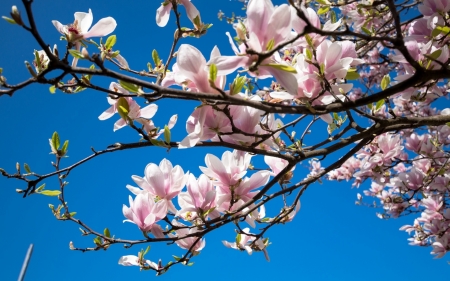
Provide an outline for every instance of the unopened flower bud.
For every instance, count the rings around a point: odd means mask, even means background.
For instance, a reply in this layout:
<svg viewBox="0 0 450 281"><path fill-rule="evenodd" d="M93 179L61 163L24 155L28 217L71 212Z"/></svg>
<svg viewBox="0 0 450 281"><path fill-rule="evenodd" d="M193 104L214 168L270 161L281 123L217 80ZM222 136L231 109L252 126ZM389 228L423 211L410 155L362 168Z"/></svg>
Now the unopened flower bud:
<svg viewBox="0 0 450 281"><path fill-rule="evenodd" d="M29 62L27 61L25 61L25 63L26 67L31 75L36 78L37 76L36 72L34 70L31 66Z"/></svg>
<svg viewBox="0 0 450 281"><path fill-rule="evenodd" d="M16 189L16 192L20 194L20 193L24 193L26 191L21 189Z"/></svg>
<svg viewBox="0 0 450 281"><path fill-rule="evenodd" d="M81 52L83 56L85 59L89 59L90 57L88 52L86 48L83 47Z"/></svg>
<svg viewBox="0 0 450 281"><path fill-rule="evenodd" d="M16 164L16 169L19 174L20 174L20 164L18 161Z"/></svg>
<svg viewBox="0 0 450 281"><path fill-rule="evenodd" d="M55 57L59 58L59 53L57 49L57 45L55 44L53 49L53 53L55 56Z"/></svg>
<svg viewBox="0 0 450 281"><path fill-rule="evenodd" d="M23 26L24 24L22 20L19 12L17 8L18 7L14 5L13 7L12 5L12 9L11 16L18 25Z"/></svg>

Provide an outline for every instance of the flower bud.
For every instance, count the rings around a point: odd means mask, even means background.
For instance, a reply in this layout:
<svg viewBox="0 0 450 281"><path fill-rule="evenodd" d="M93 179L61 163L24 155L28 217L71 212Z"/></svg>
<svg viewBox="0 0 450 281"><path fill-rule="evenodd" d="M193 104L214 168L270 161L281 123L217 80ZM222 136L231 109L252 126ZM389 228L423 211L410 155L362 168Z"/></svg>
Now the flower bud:
<svg viewBox="0 0 450 281"><path fill-rule="evenodd" d="M29 62L27 61L25 61L25 63L26 67L31 75L36 78L37 76L36 72L34 70L31 66Z"/></svg>
<svg viewBox="0 0 450 281"><path fill-rule="evenodd" d="M83 47L81 52L83 56L85 59L89 59L90 57L88 52L86 48Z"/></svg>
<svg viewBox="0 0 450 281"><path fill-rule="evenodd" d="M18 25L23 26L24 24L22 20L19 12L17 8L18 7L14 5L13 7L12 5L12 10L11 14L10 12L11 16Z"/></svg>
<svg viewBox="0 0 450 281"><path fill-rule="evenodd" d="M53 55L58 58L59 58L59 53L57 49L57 45L55 43L53 50Z"/></svg>
<svg viewBox="0 0 450 281"><path fill-rule="evenodd" d="M16 189L16 192L20 194L20 193L24 193L26 191L21 189Z"/></svg>

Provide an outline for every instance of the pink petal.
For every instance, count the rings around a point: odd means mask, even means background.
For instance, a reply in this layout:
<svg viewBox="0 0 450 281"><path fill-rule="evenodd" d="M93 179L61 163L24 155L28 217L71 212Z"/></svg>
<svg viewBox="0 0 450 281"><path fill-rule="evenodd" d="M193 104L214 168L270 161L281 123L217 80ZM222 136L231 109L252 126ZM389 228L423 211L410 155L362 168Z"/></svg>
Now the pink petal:
<svg viewBox="0 0 450 281"><path fill-rule="evenodd" d="M115 107L113 106L111 106L98 117L100 121L101 120L105 120L108 119L114 115L115 113Z"/></svg>
<svg viewBox="0 0 450 281"><path fill-rule="evenodd" d="M166 26L170 17L170 12L172 7L172 3L169 2L166 6L162 5L157 9L156 18L156 22L158 26L162 27Z"/></svg>
<svg viewBox="0 0 450 281"><path fill-rule="evenodd" d="M65 35L65 26L60 23L60 22L56 20L52 20L52 22L55 27L58 31L59 32L64 35Z"/></svg>
<svg viewBox="0 0 450 281"><path fill-rule="evenodd" d="M87 32L91 26L93 21L93 15L91 10L90 8L88 13L80 12L76 12L74 15L75 19L78 23L78 26L83 34Z"/></svg>
<svg viewBox="0 0 450 281"><path fill-rule="evenodd" d="M181 0L182 4L184 5L189 19L190 19L192 23L197 16L201 17L200 16L199 12L197 9L190 1L191 0Z"/></svg>
<svg viewBox="0 0 450 281"><path fill-rule="evenodd" d="M140 110L140 117L146 118L149 119L153 117L157 111L158 110L158 106L155 104L151 104L141 109Z"/></svg>
<svg viewBox="0 0 450 281"><path fill-rule="evenodd" d="M108 17L100 20L86 33L82 36L86 39L86 38L95 37L100 37L105 36L109 34L114 31L117 25L116 21L112 17Z"/></svg>

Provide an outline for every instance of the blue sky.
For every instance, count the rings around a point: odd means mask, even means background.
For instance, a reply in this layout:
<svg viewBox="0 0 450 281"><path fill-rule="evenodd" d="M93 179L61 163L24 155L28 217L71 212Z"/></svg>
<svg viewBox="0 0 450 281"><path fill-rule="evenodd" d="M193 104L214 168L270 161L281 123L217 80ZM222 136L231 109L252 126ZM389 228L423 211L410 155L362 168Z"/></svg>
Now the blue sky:
<svg viewBox="0 0 450 281"><path fill-rule="evenodd" d="M235 236L231 225L206 236L206 247L190 267L176 266L158 280L200 277L218 280L242 279L269 280L276 278L303 280L375 280L442 279L449 274L448 256L438 260L433 259L428 248L410 247L407 242L407 234L398 230L402 225L413 223L413 217L382 221L375 216L376 210L355 205L356 194L362 190L351 189L351 183L325 183L312 185L302 198L302 208L293 223L276 226L268 234L272 243L268 250L272 261L268 264L260 252L250 257L245 253L225 248L220 240L233 241ZM92 238L81 237L77 224L55 220L47 206L58 203L56 198L34 195L24 199L14 191L25 186L21 182L0 178L1 230L0 241L3 257L0 267L0 280L13 280L17 278L28 246L33 243L35 247L25 280L109 280L154 278L154 272L139 272L138 267L122 267L116 263L121 255L137 254L141 246L125 249L118 244L107 251L84 253L69 250L69 241L73 241L76 247L92 247ZM103 93L85 91L75 95L50 94L47 85L34 85L16 93L13 97L0 96L0 117L3 121L0 140L0 167L12 173L16 162L29 164L33 171L43 174L53 171L48 140L54 131L58 131L62 140L69 139L69 158L63 160L63 167L89 155L91 147L100 150L113 143L138 141L138 135L128 127L113 133L113 124L117 117L101 122L97 117L109 106ZM224 150L196 148L182 151L153 148L120 152L101 156L74 170L70 175L66 195L69 205L85 223L98 230L108 227L113 235L120 238L141 239L141 232L133 224L123 224L122 204L128 204L127 184L132 184L131 175L143 175L144 168L150 162L159 163L163 157L199 176L206 152L220 156ZM154 17L160 1L61 1L37 0L33 7L37 25L45 41L52 45L56 43L62 51L64 45L51 22L54 18L64 24L73 22L73 12L93 10L94 23L101 18L111 16L117 20L117 47L133 69L143 70L151 59L151 51L156 48L165 61L172 42L174 27L174 16L166 28L157 28ZM10 83L20 82L29 76L23 62L33 60L33 49L39 49L32 36L19 27L0 21L0 31L3 39L0 44L0 67ZM215 24L202 39L186 39L181 42L191 44L202 50L207 58L214 45L218 45L223 55L232 54L225 31L233 31L227 23L216 20L220 8L227 14L242 7L240 2L224 0L194 0L204 22ZM156 124L164 125L172 114L179 113L178 123L173 131L173 140L181 140L185 135L185 121L197 103L188 101L162 100L154 120ZM147 257L153 261L170 259L172 254L179 256L184 252L175 245L154 244ZM3 0L0 5L0 15L8 15L12 5L17 5L24 15L24 10L19 0ZM306 162L297 166L295 179L302 179L307 173ZM48 189L57 189L56 178L45 181ZM112 81L106 79L95 79L97 83L106 86ZM184 16L185 27L191 25Z"/></svg>

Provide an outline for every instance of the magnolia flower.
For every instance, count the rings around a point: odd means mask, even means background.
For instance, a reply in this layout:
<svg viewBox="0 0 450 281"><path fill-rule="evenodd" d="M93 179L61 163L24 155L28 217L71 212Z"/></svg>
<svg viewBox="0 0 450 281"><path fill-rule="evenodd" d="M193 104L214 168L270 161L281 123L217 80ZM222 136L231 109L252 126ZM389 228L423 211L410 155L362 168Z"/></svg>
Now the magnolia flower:
<svg viewBox="0 0 450 281"><path fill-rule="evenodd" d="M162 27L166 26L170 17L170 12L173 6L171 1L169 0L165 0L161 5L161 7L157 9L156 18L156 22L158 26ZM200 16L199 12L194 5L190 2L192 0L177 0L178 4L182 4L185 8L189 19L194 23L195 17L199 17L200 20Z"/></svg>
<svg viewBox="0 0 450 281"><path fill-rule="evenodd" d="M202 250L205 246L206 244L205 239L199 239L199 238L195 236L191 236L183 239L177 240L175 242L179 247L183 249L190 250L193 252L198 252ZM174 238L184 237L184 236L198 232L197 228L195 227L193 228L184 228L176 230L175 231L176 234L171 233L167 233L169 237ZM186 227L186 225L179 223L175 220L172 220L172 224L175 226L180 227Z"/></svg>
<svg viewBox="0 0 450 281"><path fill-rule="evenodd" d="M174 168L169 160L164 159L160 162L159 166L153 163L148 164L145 169L145 177L143 178L135 175L131 176L133 180L141 189L127 185L127 188L135 194L149 193L157 197L167 205L168 210L175 214L177 211L171 200L178 195L185 184L187 178L184 173L183 169L177 164Z"/></svg>
<svg viewBox="0 0 450 281"><path fill-rule="evenodd" d="M131 120L135 120L139 122L144 125L150 126L154 123L149 124L146 119L149 119L153 117L157 111L158 107L156 104L151 104L143 108L142 108L130 97L126 97L125 100L127 101L129 109L128 116ZM119 99L115 98L107 97L108 102L111 106L99 116L99 120L105 120L110 118L116 113L118 113L118 103ZM129 92L121 87L117 82L111 82L109 89L111 90L125 95L129 95ZM114 131L118 130L122 128L127 125L127 121L121 117L114 125ZM148 128L144 128L149 132ZM172 128L174 124L172 121Z"/></svg>
<svg viewBox="0 0 450 281"><path fill-rule="evenodd" d="M253 243L253 242L255 238L254 236L248 235L246 234L252 234L250 233L249 232L249 228L244 228L242 233L238 234L236 241L236 242L231 243L227 241L222 241L223 245L229 248L240 250L245 250L250 255L252 254L253 250L262 251L264 252L265 257L267 261L270 261L266 248L267 246L260 238L256 241ZM250 246L252 243L254 245Z"/></svg>
<svg viewBox="0 0 450 281"><path fill-rule="evenodd" d="M81 45L80 40L86 39L92 37L100 37L105 36L113 32L117 25L116 21L111 17L107 17L100 20L91 28L93 20L93 16L90 8L88 13L81 12L77 12L74 14L75 20L73 24L64 25L56 20L51 21L55 27L61 34L65 35L69 42L75 43L75 47L79 52ZM77 60L76 57L73 61L72 66L76 66Z"/></svg>
<svg viewBox="0 0 450 281"><path fill-rule="evenodd" d="M155 203L155 199L148 193L142 193L137 195L134 201L130 195L129 200L130 208L123 204L123 214L128 219L123 222L129 222L133 223L137 225L141 231L147 232L151 232L158 238L164 237L161 227L156 224L159 221L164 218L167 214L167 205L162 202Z"/></svg>

